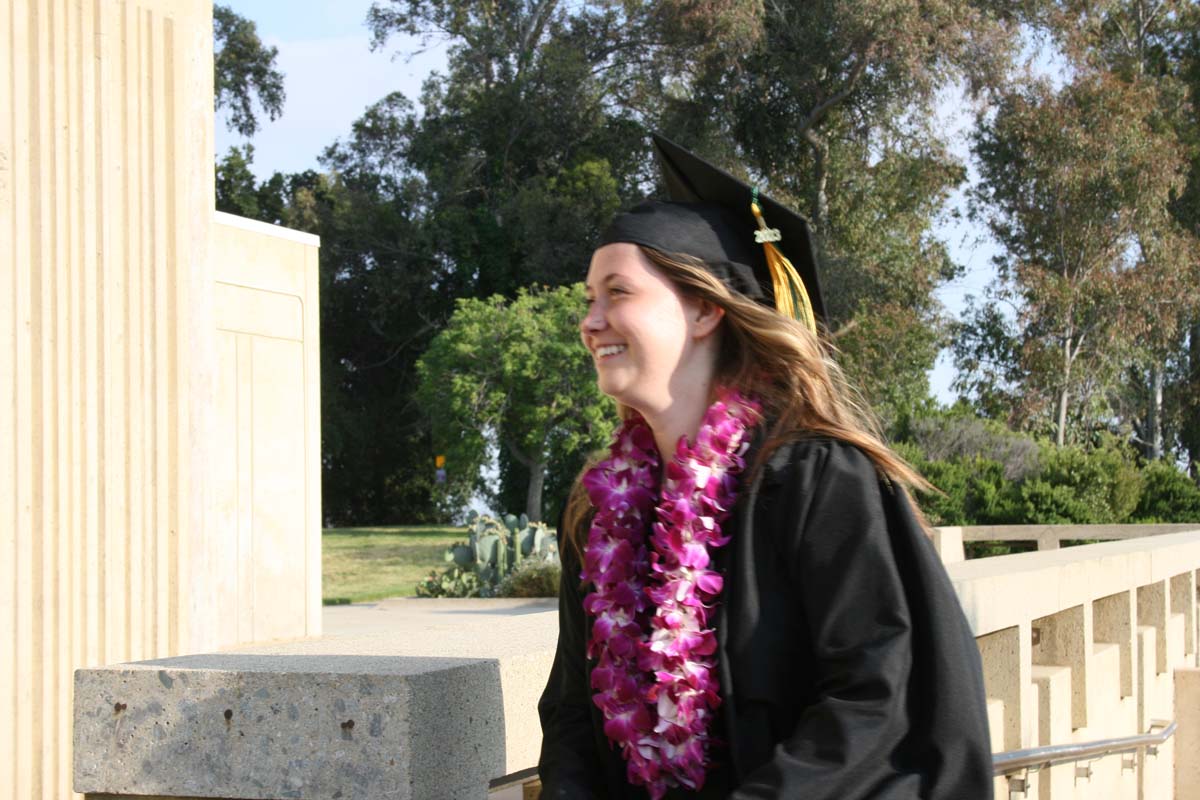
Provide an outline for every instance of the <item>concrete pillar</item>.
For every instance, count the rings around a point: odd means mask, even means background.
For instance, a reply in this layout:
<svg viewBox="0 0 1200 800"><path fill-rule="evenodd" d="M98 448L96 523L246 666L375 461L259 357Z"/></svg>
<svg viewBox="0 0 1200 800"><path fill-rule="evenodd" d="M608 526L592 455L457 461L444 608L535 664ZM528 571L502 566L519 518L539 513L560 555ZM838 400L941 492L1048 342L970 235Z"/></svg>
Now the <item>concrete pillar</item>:
<svg viewBox="0 0 1200 800"><path fill-rule="evenodd" d="M1155 672L1160 674L1167 671L1167 649L1166 645L1168 608L1165 581L1160 581L1137 588L1137 620L1139 625L1153 627L1156 633L1157 640Z"/></svg>
<svg viewBox="0 0 1200 800"><path fill-rule="evenodd" d="M932 542L944 565L945 564L957 563L965 560L962 532L962 527L938 527L933 529Z"/></svg>
<svg viewBox="0 0 1200 800"><path fill-rule="evenodd" d="M1093 604L1093 638L1096 643L1115 643L1120 649L1120 697L1133 697L1136 692L1134 680L1133 655L1135 618L1131 593L1126 591L1096 600Z"/></svg>
<svg viewBox="0 0 1200 800"><path fill-rule="evenodd" d="M1091 604L1083 604L1032 621L1032 665L1065 666L1070 668L1072 689L1071 722L1073 729L1088 725L1088 697L1087 690L1092 651L1091 630Z"/></svg>
<svg viewBox="0 0 1200 800"><path fill-rule="evenodd" d="M1193 570L1170 578L1170 613L1184 615L1184 656L1191 656L1194 664L1196 651L1196 579Z"/></svg>
<svg viewBox="0 0 1200 800"><path fill-rule="evenodd" d="M1031 746L1037 733L1032 714L1036 713L1036 701L1033 695L1031 679L1031 660L1029 652L1030 632L1027 623L976 638L976 642L982 657L986 695L1002 702L1004 718L1002 727L1003 738L993 741L993 750L1014 750Z"/></svg>
<svg viewBox="0 0 1200 800"><path fill-rule="evenodd" d="M1175 717L1177 724L1174 749L1176 756L1174 768L1175 800L1200 800L1200 668L1181 668L1174 671L1175 693Z"/></svg>

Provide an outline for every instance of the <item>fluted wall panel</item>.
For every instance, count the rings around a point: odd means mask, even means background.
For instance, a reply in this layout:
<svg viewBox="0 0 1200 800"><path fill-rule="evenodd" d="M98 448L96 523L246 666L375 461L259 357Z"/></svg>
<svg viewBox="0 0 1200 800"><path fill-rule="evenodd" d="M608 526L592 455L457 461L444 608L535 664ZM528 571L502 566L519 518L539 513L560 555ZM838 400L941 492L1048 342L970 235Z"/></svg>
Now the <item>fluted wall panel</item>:
<svg viewBox="0 0 1200 800"><path fill-rule="evenodd" d="M0 402L0 704L0 798L69 798L72 672L75 668L162 656L210 647L215 621L190 622L208 596L187 573L205 567L206 487L191 477L206 458L204 394L214 356L207 243L210 237L212 192L211 5L197 0L2 0L0 7Z"/></svg>

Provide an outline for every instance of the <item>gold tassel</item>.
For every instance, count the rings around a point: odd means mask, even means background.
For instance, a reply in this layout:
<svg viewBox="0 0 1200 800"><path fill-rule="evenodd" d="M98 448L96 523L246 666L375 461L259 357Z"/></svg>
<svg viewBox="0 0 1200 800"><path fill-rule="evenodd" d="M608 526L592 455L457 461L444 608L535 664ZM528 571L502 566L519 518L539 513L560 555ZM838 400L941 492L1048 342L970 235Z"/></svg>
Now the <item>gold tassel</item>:
<svg viewBox="0 0 1200 800"><path fill-rule="evenodd" d="M756 201L752 201L751 208L760 228L756 233L756 241L763 243L767 263L772 278L775 301L777 310L784 315L802 322L815 334L817 329L811 302L802 280L791 263L778 249L773 243L781 238L779 230L768 227L763 217L761 209Z"/></svg>

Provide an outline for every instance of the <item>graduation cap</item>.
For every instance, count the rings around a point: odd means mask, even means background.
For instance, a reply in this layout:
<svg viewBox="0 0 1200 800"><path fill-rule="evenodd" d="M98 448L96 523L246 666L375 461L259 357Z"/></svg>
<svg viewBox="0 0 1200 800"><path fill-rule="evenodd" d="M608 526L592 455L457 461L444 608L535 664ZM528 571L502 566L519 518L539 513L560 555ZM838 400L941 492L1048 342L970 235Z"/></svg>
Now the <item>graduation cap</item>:
<svg viewBox="0 0 1200 800"><path fill-rule="evenodd" d="M771 200L743 182L662 136L653 134L653 142L670 201L646 200L616 218L605 232L600 243L627 242L648 246L661 251L686 254L702 259L711 272L731 288L805 323L812 331L825 317L812 239L806 218Z"/></svg>

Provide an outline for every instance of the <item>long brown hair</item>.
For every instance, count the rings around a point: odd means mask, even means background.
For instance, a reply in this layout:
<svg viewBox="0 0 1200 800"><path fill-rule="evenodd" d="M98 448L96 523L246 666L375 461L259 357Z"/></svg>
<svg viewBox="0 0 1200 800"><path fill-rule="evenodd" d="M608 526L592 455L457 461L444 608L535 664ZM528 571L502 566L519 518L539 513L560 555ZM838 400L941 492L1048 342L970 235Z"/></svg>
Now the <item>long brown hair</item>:
<svg viewBox="0 0 1200 800"><path fill-rule="evenodd" d="M639 247L683 295L709 302L725 310L714 385L734 386L760 399L770 428L753 464L747 466L747 479L751 480L764 461L780 445L807 434L825 435L855 445L871 458L877 470L900 490L932 488L926 480L885 444L877 420L834 361L832 347L803 325L728 288L708 271L702 262L690 256L666 253L644 246ZM579 479L575 481L565 509L561 541L580 557L593 509ZM922 526L928 527L917 511Z"/></svg>

